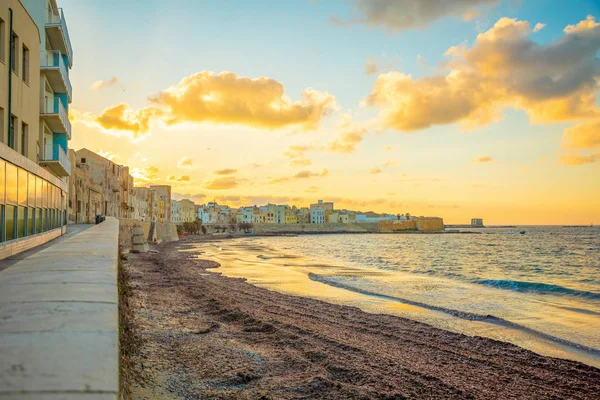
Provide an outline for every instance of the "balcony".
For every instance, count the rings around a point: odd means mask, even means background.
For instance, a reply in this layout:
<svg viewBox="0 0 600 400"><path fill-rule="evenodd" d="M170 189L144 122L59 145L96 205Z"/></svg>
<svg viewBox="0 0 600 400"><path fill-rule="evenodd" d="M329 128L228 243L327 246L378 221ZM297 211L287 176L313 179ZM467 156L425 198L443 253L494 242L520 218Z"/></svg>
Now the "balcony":
<svg viewBox="0 0 600 400"><path fill-rule="evenodd" d="M51 86L55 93L67 93L69 102L72 100L72 88L67 67L64 62L62 54L59 50L53 50L51 51L45 51L41 52L40 63L42 72L45 72L47 78Z"/></svg>
<svg viewBox="0 0 600 400"><path fill-rule="evenodd" d="M50 170L59 177L71 176L71 165L65 152L62 147L58 144L54 144L52 145L46 145L42 157L39 164L44 167Z"/></svg>
<svg viewBox="0 0 600 400"><path fill-rule="evenodd" d="M48 125L53 133L66 133L69 140L71 139L71 124L68 118L68 114L59 98L50 99L46 98L42 105L40 116Z"/></svg>
<svg viewBox="0 0 600 400"><path fill-rule="evenodd" d="M72 67L73 61L73 53L69 35L62 8L55 10L48 8L46 11L46 18L45 25L47 36L53 49L61 50L61 53L66 54L69 61L69 67Z"/></svg>

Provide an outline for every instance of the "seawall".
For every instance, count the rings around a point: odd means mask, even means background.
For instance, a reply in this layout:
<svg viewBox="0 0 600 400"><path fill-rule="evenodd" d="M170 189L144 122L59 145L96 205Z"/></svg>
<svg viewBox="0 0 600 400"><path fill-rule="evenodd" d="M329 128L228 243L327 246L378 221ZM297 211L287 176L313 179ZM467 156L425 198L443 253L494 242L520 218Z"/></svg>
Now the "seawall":
<svg viewBox="0 0 600 400"><path fill-rule="evenodd" d="M133 226L141 226L144 236L149 243L154 242L167 242L179 240L177 233L176 225L171 223L148 222L129 219L119 219L119 243L123 250L128 251L132 246Z"/></svg>
<svg viewBox="0 0 600 400"><path fill-rule="evenodd" d="M105 222L90 228L72 237L29 256L0 272L0 398L24 399L117 399L119 391L119 353L118 288L117 281L119 220L108 217Z"/></svg>

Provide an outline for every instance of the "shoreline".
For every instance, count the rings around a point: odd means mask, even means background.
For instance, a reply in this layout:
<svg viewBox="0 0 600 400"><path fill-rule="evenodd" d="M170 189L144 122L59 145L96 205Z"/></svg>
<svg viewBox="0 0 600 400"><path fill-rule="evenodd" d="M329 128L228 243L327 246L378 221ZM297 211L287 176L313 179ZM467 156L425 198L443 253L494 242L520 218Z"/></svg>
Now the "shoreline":
<svg viewBox="0 0 600 400"><path fill-rule="evenodd" d="M129 255L123 266L129 275L130 303L133 313L132 329L144 344L132 358L132 363L144 379L131 383L133 399L152 398L233 398L248 399L261 398L284 399L307 398L452 398L562 397L580 399L593 398L600 389L600 369L572 361L542 356L514 345L485 338L466 336L407 319L385 314L369 314L355 307L328 303L318 300L276 292L250 284L243 279L226 277L219 273L217 263L179 250L188 250L194 243L226 239L213 237L209 240L187 240L159 245L156 253Z"/></svg>

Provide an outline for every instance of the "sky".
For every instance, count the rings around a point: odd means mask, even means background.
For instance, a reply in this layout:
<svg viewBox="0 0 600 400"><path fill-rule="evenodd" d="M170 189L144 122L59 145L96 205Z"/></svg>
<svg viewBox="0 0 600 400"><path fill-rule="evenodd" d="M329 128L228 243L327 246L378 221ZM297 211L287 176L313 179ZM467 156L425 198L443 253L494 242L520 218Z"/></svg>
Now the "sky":
<svg viewBox="0 0 600 400"><path fill-rule="evenodd" d="M74 65L70 75L74 97L69 112L73 122L72 149L87 148L130 168L137 184L170 184L177 198L189 197L199 204L213 200L236 207L274 202L305 206L319 199L334 201L337 208L443 217L446 223L469 223L471 218L483 218L485 224L600 224L600 32L600 3L596 0L432 0L428 1L390 0L198 1L194 0L148 1L106 0L101 2L61 0L74 50Z"/></svg>

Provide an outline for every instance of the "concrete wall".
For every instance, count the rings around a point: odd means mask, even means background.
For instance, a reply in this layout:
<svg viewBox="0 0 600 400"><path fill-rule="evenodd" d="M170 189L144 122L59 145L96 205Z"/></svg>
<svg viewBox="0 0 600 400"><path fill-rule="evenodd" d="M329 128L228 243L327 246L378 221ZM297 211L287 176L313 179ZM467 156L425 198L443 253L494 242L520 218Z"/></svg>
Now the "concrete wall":
<svg viewBox="0 0 600 400"><path fill-rule="evenodd" d="M119 388L119 336L117 275L118 271L118 236L119 224L116 219L108 218L105 222L84 231L64 241L31 255L0 272L0 398L29 399L117 399Z"/></svg>

